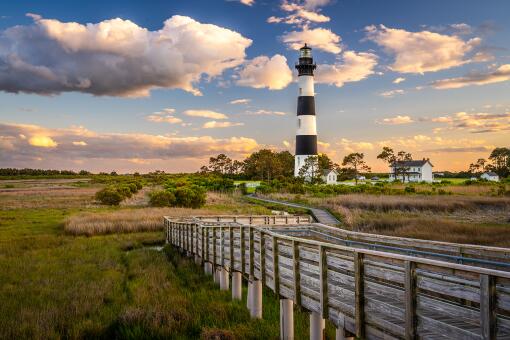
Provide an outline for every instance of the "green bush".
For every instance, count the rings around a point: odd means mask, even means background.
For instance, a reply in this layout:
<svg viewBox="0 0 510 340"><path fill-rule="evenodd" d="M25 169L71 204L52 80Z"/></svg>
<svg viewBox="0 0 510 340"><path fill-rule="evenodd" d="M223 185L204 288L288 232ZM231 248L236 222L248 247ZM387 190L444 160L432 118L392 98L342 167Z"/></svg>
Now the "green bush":
<svg viewBox="0 0 510 340"><path fill-rule="evenodd" d="M117 187L117 191L124 197L122 198L130 198L132 195L131 189L130 189L129 185L124 184Z"/></svg>
<svg viewBox="0 0 510 340"><path fill-rule="evenodd" d="M206 200L206 191L201 187L197 185L190 185L186 186L180 186L175 189L174 193L176 201L175 205L177 206L191 208L200 208L205 204Z"/></svg>
<svg viewBox="0 0 510 340"><path fill-rule="evenodd" d="M167 190L158 190L150 193L149 198L150 198L149 202L151 206L158 207L174 206L176 202L176 198L174 194L171 192Z"/></svg>
<svg viewBox="0 0 510 340"><path fill-rule="evenodd" d="M415 187L411 186L406 186L404 190L406 194L407 193L416 193L416 191Z"/></svg>
<svg viewBox="0 0 510 340"><path fill-rule="evenodd" d="M125 197L114 187L109 186L97 192L95 196L96 200L97 200L102 203L100 204L111 205L119 205L120 203Z"/></svg>

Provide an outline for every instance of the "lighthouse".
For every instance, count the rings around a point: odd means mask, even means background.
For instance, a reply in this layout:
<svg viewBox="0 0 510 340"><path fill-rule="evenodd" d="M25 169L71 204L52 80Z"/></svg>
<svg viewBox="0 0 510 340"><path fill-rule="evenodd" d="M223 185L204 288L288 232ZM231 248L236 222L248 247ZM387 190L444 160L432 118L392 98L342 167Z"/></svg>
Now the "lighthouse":
<svg viewBox="0 0 510 340"><path fill-rule="evenodd" d="M314 90L314 71L316 68L316 64L314 64L311 49L306 44L299 50L299 60L295 67L298 71L298 79L299 89L297 111L297 123L295 161L294 175L297 177L301 168L305 163L306 159L311 156L317 156L317 137L315 109Z"/></svg>

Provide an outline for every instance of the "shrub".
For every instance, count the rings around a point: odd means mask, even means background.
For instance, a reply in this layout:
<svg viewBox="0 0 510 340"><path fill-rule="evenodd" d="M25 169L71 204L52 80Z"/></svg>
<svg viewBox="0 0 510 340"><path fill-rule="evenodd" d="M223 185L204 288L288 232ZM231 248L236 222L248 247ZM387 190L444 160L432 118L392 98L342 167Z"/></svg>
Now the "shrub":
<svg viewBox="0 0 510 340"><path fill-rule="evenodd" d="M124 197L122 198L130 198L132 195L131 189L130 189L129 185L125 185L125 184L117 187L117 191Z"/></svg>
<svg viewBox="0 0 510 340"><path fill-rule="evenodd" d="M151 206L158 207L172 206L176 204L176 199L175 195L171 192L167 190L159 190L151 192L149 196L150 198L149 202Z"/></svg>
<svg viewBox="0 0 510 340"><path fill-rule="evenodd" d="M407 193L416 193L416 189L412 186L406 186L404 190L406 194Z"/></svg>
<svg viewBox="0 0 510 340"><path fill-rule="evenodd" d="M102 203L100 204L111 205L119 205L121 201L125 198L115 187L110 186L103 189L97 192L95 196L96 200L97 200Z"/></svg>
<svg viewBox="0 0 510 340"><path fill-rule="evenodd" d="M180 186L175 189L174 193L176 201L175 205L181 207L196 208L200 208L205 204L206 200L206 193L204 189L196 185L191 185L187 186Z"/></svg>

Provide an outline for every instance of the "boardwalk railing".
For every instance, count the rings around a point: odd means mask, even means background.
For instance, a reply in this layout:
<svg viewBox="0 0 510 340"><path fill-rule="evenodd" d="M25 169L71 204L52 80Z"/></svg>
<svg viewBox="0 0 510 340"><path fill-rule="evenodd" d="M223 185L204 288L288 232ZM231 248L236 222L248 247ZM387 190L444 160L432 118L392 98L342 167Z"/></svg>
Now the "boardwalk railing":
<svg viewBox="0 0 510 340"><path fill-rule="evenodd" d="M240 273L253 283L257 282L270 288L282 299L287 299L311 312L311 324L317 317L330 320L343 335L346 330L360 338L375 339L414 339L418 338L435 339L510 339L510 273L501 271L391 253L350 247L298 237L289 236L274 231L268 226L243 225L231 222L206 223L198 219L184 220L165 218L168 242L199 258L203 262L231 274Z"/></svg>

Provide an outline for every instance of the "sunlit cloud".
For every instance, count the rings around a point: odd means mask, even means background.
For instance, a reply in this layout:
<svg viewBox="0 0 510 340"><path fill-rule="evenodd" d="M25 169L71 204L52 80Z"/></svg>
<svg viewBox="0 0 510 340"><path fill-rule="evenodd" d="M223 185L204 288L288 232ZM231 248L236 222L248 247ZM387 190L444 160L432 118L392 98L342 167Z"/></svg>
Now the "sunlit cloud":
<svg viewBox="0 0 510 340"><path fill-rule="evenodd" d="M479 45L482 39L476 38L465 41L458 36L454 35L446 35L428 31L412 32L402 29L388 28L383 25L377 26L373 25L365 28L368 39L382 47L389 53L395 56L395 60L390 68L395 71L403 73L418 73L433 72L459 66L470 62L466 55Z"/></svg>
<svg viewBox="0 0 510 340"><path fill-rule="evenodd" d="M406 116L398 115L397 116L388 118L385 118L378 122L382 124L393 125L397 125L408 124L414 122L414 121L410 116Z"/></svg>
<svg viewBox="0 0 510 340"><path fill-rule="evenodd" d="M334 64L324 64L318 65L316 72L315 79L317 83L321 83L333 85L340 87L349 82L355 82L360 81L375 73L374 69L377 64L377 56L372 53L361 52L357 53L353 51L347 51L342 54L341 62Z"/></svg>
<svg viewBox="0 0 510 340"><path fill-rule="evenodd" d="M229 103L234 105L241 104L247 104L251 102L251 99L241 98L243 99L238 99L230 101Z"/></svg>
<svg viewBox="0 0 510 340"><path fill-rule="evenodd" d="M251 115L274 115L281 116L286 115L286 112L280 111L267 110L263 109L258 109L260 110L252 111L247 111L246 114Z"/></svg>
<svg viewBox="0 0 510 340"><path fill-rule="evenodd" d="M47 136L40 135L36 135L29 138L28 143L33 146L37 147L48 148L54 148L58 146L58 143L54 141L51 137Z"/></svg>
<svg viewBox="0 0 510 340"><path fill-rule="evenodd" d="M453 114L436 117L431 119L432 122L437 123L443 123L447 125L447 130L465 130L472 133L484 133L510 130L510 112L498 114L484 113L476 113L458 112ZM436 129L437 132L445 129Z"/></svg>
<svg viewBox="0 0 510 340"><path fill-rule="evenodd" d="M397 84L398 84L406 80L406 78L402 77L396 77L398 78L394 79L392 83Z"/></svg>
<svg viewBox="0 0 510 340"><path fill-rule="evenodd" d="M401 95L405 93L405 91L401 89L397 89L393 90L385 91L378 94L381 96L387 98L392 98L396 95Z"/></svg>
<svg viewBox="0 0 510 340"><path fill-rule="evenodd" d="M475 85L479 86L496 83L504 82L510 80L510 64L505 64L498 67L494 70L490 72L484 73L472 73L462 77L444 79L435 81L431 84L433 88L440 89L454 89L469 86Z"/></svg>
<svg viewBox="0 0 510 340"><path fill-rule="evenodd" d="M227 115L224 114L219 112L208 110L186 110L182 113L185 115L193 117L198 117L214 119L228 119Z"/></svg>
<svg viewBox="0 0 510 340"><path fill-rule="evenodd" d="M213 121L209 121L205 123L204 123L202 127L202 128L206 129L219 128L226 128L231 127L240 126L244 125L244 123L236 122L231 122L225 121L221 122Z"/></svg>
<svg viewBox="0 0 510 340"><path fill-rule="evenodd" d="M245 64L239 72L238 75L237 85L255 88L267 88L271 90L279 90L284 88L292 82L292 72L287 63L287 59L281 55L277 54L272 57L262 56L257 57L245 63Z"/></svg>
<svg viewBox="0 0 510 340"><path fill-rule="evenodd" d="M329 29L319 28L310 29L305 27L300 31L292 31L285 34L281 37L283 42L290 48L296 50L300 49L306 43L312 47L317 49L336 54L340 53L342 49L340 45L341 38Z"/></svg>

